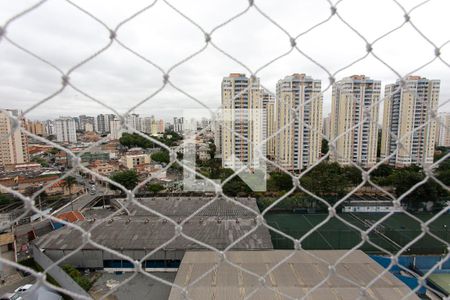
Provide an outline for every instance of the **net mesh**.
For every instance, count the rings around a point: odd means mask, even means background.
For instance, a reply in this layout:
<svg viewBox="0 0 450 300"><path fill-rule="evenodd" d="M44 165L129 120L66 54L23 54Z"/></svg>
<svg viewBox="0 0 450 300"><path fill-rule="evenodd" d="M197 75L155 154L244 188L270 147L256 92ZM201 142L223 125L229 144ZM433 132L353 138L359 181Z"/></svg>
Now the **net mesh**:
<svg viewBox="0 0 450 300"><path fill-rule="evenodd" d="M370 120L372 107L377 106L405 85L407 76L423 69L434 62L439 62L450 68L450 64L441 55L442 50L449 42L437 46L415 23L413 13L431 1L424 1L407 10L399 1L392 1L405 13L400 24L374 39L367 38L340 14L339 6L346 1L328 2L329 15L298 35L288 31L258 5L258 1L250 0L244 9L211 29L206 29L169 1L156 0L136 11L113 27L109 26L100 18L73 1L66 0L72 9L80 12L102 26L109 39L104 45L66 70L15 41L9 33L17 21L46 4L47 0L41 0L6 20L0 28L0 46L8 44L59 73L60 85L55 91L24 110L20 117L10 116L14 130L19 130L27 136L66 153L72 167L60 177L46 184L28 197L9 187L1 185L2 190L15 196L23 202L24 212L9 222L8 227L18 222L31 212L39 214L44 218L61 223L80 233L82 237L79 247L40 272L1 257L0 263L31 273L40 285L46 285L69 296L82 299L87 297L49 283L46 275L48 270L61 263L88 244L135 264L133 275L110 290L103 298L107 297L140 274L179 290L186 299L190 299L188 290L218 268L219 264L208 270L185 286L180 286L144 270L141 263L166 246L180 236L218 254L222 262L232 265L236 270L257 278L261 285L289 299L294 298L269 285L263 285L271 273L284 264L299 250L329 265L329 271L320 283L308 290L302 299L307 297L326 284L333 274L351 282L336 272L337 265L366 243L392 258L391 266L396 265L418 278L420 285L410 291L410 295L425 287L444 297L441 292L428 284L426 279L449 258L449 241L431 231L429 226L449 210L448 205L425 221L406 210L402 205L402 200L428 181L434 181L447 192L450 188L436 177L435 169L449 157L450 152L432 164L422 167L425 177L398 197L371 179L371 174L403 148L408 149L402 144L410 136L433 122L442 127L446 126L438 117L438 107L432 110L428 119L404 136L397 136L391 132L391 136L396 142L398 149L368 169L363 169L358 163L350 162L361 174L362 181L332 204L322 197L308 190L302 183L303 178L333 153L339 158L336 145L339 139ZM336 83L337 74L370 57L385 66L396 75L400 83L396 91L365 108L364 118L339 136L332 139L316 131L329 145L330 151L300 174L296 174L285 169L272 160L265 158L266 164L280 170L292 178L293 188L260 212L223 193L222 187L246 168L239 169L221 183L211 180L176 156L181 147L174 149L130 126L126 121L127 116L147 102L152 100L167 87L171 87L206 109L214 116L217 111L172 81L171 76L173 71L195 57L200 56L208 47L212 47L244 69L254 78L286 56L296 52L328 75L328 82L322 89L320 97ZM197 176L209 182L215 189L215 197L180 222L142 204L136 197L136 192L155 177L151 175L131 190L105 176L99 174L81 164L81 156L109 139L104 137L77 154L59 144L32 133L20 125L21 118L68 89L72 89L118 116L121 128L130 133L136 134L169 151L170 161L161 172L166 171L175 163L185 167ZM158 89L121 114L109 103L88 93L70 80L74 72L82 72L81 67L106 52L114 43L139 59L143 64L147 64L160 71L161 83ZM168 7L181 17L191 23L204 37L204 42L197 50L166 69L153 60L129 46L121 37L121 30L137 17L151 11L157 2ZM56 183L73 176L85 181L78 173L87 174L102 182L115 186L125 194L128 204L86 230L74 223L64 221L41 209L38 202L39 195ZM121 213L131 204L162 218L175 228L173 238L154 249L138 261L98 243L91 238L91 232L112 217ZM245 18L250 12L258 14L281 31L289 48L286 52L253 69L214 42L215 33L234 22L239 18ZM220 197L256 215L254 227L243 235L236 239L224 249L218 249L186 234L182 228L199 213ZM333 72L303 49L300 38L316 30L324 24L337 19L363 42L364 54L338 70ZM292 253L274 265L262 276L244 268L227 258L227 252L260 227L264 227L290 241L294 246ZM297 238L271 225L264 219L270 210L284 201L296 191L301 191L328 208L328 215ZM390 35L408 26L418 33L418 38L426 41L433 56L428 62L403 75L376 53L375 46ZM319 232L331 219L337 219L359 234L359 241L332 265L303 248L306 239L315 232ZM363 229L337 213L337 208L364 186L370 186L387 196L396 209L369 224ZM418 274L398 264L399 257L425 236L430 236L447 248L447 254L423 274ZM408 240L396 251L386 249L368 236L380 231L385 221L399 212L410 217L420 224L419 235L402 235ZM286 128L296 121L311 131L317 130L298 118L298 111L313 99L291 110L296 117ZM353 281L361 290L361 297L378 280L388 272L388 267L364 287ZM281 128L261 142L266 143L277 136L285 128ZM235 131L232 134L250 143L253 142ZM258 292L257 288L244 297L249 299ZM245 88L241 93L249 91Z"/></svg>

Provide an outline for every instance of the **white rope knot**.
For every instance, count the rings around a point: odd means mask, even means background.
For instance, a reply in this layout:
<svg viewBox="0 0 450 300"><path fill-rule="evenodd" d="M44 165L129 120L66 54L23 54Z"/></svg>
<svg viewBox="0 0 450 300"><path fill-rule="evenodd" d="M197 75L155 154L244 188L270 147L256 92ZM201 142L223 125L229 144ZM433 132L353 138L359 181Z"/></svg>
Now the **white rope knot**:
<svg viewBox="0 0 450 300"><path fill-rule="evenodd" d="M71 159L72 163L72 167L79 166L80 166L81 162L81 158L76 156Z"/></svg>
<svg viewBox="0 0 450 300"><path fill-rule="evenodd" d="M117 34L115 31L110 29L109 32L109 38L112 40L116 38Z"/></svg>
<svg viewBox="0 0 450 300"><path fill-rule="evenodd" d="M69 78L70 79L68 75L64 75L61 77L62 83L63 86L67 86L69 82Z"/></svg>
<svg viewBox="0 0 450 300"><path fill-rule="evenodd" d="M302 250L302 246L300 240L298 239L297 238L294 242L294 249L297 250Z"/></svg>
<svg viewBox="0 0 450 300"><path fill-rule="evenodd" d="M175 228L175 234L177 237L181 235L182 233L182 229L183 229L182 225L176 225Z"/></svg>
<svg viewBox="0 0 450 300"><path fill-rule="evenodd" d="M266 285L266 279L263 277L259 277L258 280L259 284L263 287L267 286Z"/></svg>
<svg viewBox="0 0 450 300"><path fill-rule="evenodd" d="M290 44L293 49L296 45L296 41L292 36L290 39Z"/></svg>
<svg viewBox="0 0 450 300"><path fill-rule="evenodd" d="M211 41L211 35L207 33L205 33L205 42L208 43Z"/></svg>
<svg viewBox="0 0 450 300"><path fill-rule="evenodd" d="M427 224L423 223L421 223L421 231L424 233L429 233L429 228Z"/></svg>
<svg viewBox="0 0 450 300"><path fill-rule="evenodd" d="M336 211L335 208L330 206L328 209L329 213L330 216L333 217L336 215Z"/></svg>
<svg viewBox="0 0 450 300"><path fill-rule="evenodd" d="M405 14L404 16L405 22L406 23L410 21L410 17L409 14Z"/></svg>
<svg viewBox="0 0 450 300"><path fill-rule="evenodd" d="M337 12L337 8L335 6L331 6L330 8L331 12L331 16L335 15Z"/></svg>
<svg viewBox="0 0 450 300"><path fill-rule="evenodd" d="M435 48L434 51L435 56L438 57L442 54L441 53L440 48ZM0 35L1 37L1 33Z"/></svg>
<svg viewBox="0 0 450 300"><path fill-rule="evenodd" d="M361 240L367 242L369 239L367 232L363 231L362 231L360 235L361 235Z"/></svg>
<svg viewBox="0 0 450 300"><path fill-rule="evenodd" d="M83 232L82 237L83 243L88 243L90 241L91 237L91 233L89 232Z"/></svg>
<svg viewBox="0 0 450 300"><path fill-rule="evenodd" d="M164 74L163 77L163 83L166 84L167 84L167 83L169 80L169 74Z"/></svg>

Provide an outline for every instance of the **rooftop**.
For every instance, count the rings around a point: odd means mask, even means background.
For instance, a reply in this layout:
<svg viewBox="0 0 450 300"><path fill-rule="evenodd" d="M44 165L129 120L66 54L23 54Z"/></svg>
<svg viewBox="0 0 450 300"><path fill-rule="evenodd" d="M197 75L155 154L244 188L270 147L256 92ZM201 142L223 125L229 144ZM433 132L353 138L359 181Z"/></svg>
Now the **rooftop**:
<svg viewBox="0 0 450 300"><path fill-rule="evenodd" d="M273 248L269 231L265 226L252 231L256 225L255 214L234 203L219 199L212 202L209 207L201 208L214 198L200 197L187 197L175 198L157 197L139 199L141 204L166 216L179 223L198 210L200 211L183 225L182 233L195 239L219 249L224 249L245 234L250 233L245 238L235 245L233 249L269 249ZM175 236L175 225L168 221L134 204L129 204L129 214L122 214L111 218L93 219L75 222L86 231L95 226L91 233L91 238L96 242L113 249L155 249ZM49 249L74 249L81 245L82 238L81 233L68 227L64 227L49 234L37 240L37 244L40 248ZM183 237L179 236L164 248L169 249L204 249L204 247ZM255 199L239 198L239 202L259 212ZM91 245L86 245L83 249L96 249Z"/></svg>
<svg viewBox="0 0 450 300"><path fill-rule="evenodd" d="M265 277L267 286L262 287L257 278L253 275L240 270L227 263L221 263L215 271L211 272L188 289L188 294L191 299L243 299L253 293L252 299L286 299L285 295L298 299L321 283L327 276L329 272L328 266L334 263L348 252L347 250L322 250L306 251L300 250ZM384 269L360 250L356 250L336 266L336 274L331 275L328 280L310 294L308 299L356 299L360 297L360 286L366 286L381 273ZM264 275L279 262L291 254L293 250L270 250L266 251L230 251L226 253L227 258L235 264L260 276ZM219 263L218 255L213 252L195 252L187 251L184 256L177 274L174 284L184 287L201 276L208 270L212 269L215 263ZM400 299L409 293L410 289L390 273L388 271L367 290L370 299ZM181 299L181 290L173 287L168 300ZM414 293L406 299L419 299Z"/></svg>
<svg viewBox="0 0 450 300"><path fill-rule="evenodd" d="M243 218L253 218L257 215L250 210L222 198L215 199L210 197L153 197L151 198L139 198L139 203L146 207L169 217L185 217L189 216L200 209L196 216L215 216L225 218L234 218L238 217ZM147 210L135 204L131 203L128 207L131 216L156 216ZM258 213L260 212L254 198L235 198L239 203ZM123 200L117 200L122 202L125 206L127 202ZM209 205L205 207L204 206L209 203Z"/></svg>

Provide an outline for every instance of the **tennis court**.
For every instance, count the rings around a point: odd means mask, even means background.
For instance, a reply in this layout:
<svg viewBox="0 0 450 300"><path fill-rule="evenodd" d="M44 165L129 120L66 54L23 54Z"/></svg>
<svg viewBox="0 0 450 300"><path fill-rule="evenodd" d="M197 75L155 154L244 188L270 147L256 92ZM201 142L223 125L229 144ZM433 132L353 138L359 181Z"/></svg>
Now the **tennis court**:
<svg viewBox="0 0 450 300"><path fill-rule="evenodd" d="M270 225L297 239L303 237L302 246L306 249L349 249L360 243L361 239L359 232L335 217L331 219L321 227L305 237L312 228L326 219L327 214L308 214L274 213L266 215L266 221ZM398 213L385 220L370 233L369 237L372 242L389 251L396 252L402 248L421 233L419 222L404 214ZM408 247L408 251L403 254L441 254L445 252L446 245L428 235ZM339 216L362 230L366 230L385 215L381 213L344 213ZM430 225L430 231L444 240L449 241L447 224L450 228L450 213L442 216ZM273 246L278 249L288 249L293 248L293 242L271 231ZM360 249L370 253L380 253L381 251L367 242ZM416 216L424 222L433 216L429 214L420 214Z"/></svg>
<svg viewBox="0 0 450 300"><path fill-rule="evenodd" d="M450 295L450 274L446 273L442 273L444 274L431 274L428 278L429 281L437 288L448 296Z"/></svg>

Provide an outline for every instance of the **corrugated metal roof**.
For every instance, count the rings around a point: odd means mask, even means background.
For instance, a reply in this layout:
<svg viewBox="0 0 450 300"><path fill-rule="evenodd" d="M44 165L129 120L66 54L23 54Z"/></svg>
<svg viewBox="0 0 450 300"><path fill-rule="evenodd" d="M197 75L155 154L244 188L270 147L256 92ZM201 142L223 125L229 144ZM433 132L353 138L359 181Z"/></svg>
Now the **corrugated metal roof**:
<svg viewBox="0 0 450 300"><path fill-rule="evenodd" d="M327 277L329 270L328 265L333 264L348 251L346 250L315 250L311 251L295 251L294 255L265 277L266 283L262 287L256 276L241 270L225 262L220 263L216 270L211 272L188 289L188 296L192 299L206 299L225 300L242 299L254 292L252 299L288 299L284 294L296 298L302 297ZM357 299L360 295L360 287L367 285L384 270L383 268L361 251L357 250L343 260L336 268L336 274L332 275L306 299ZM264 275L279 262L291 254L293 250L268 250L266 251L230 251L225 254L230 261L259 276ZM219 263L219 256L214 252L200 252L186 251L174 283L180 286L185 287L213 268L215 264ZM368 289L366 299L399 299L410 292L409 288L391 274L387 272ZM172 288L169 300L175 300L182 299L180 289ZM416 295L412 294L408 299L419 299Z"/></svg>
<svg viewBox="0 0 450 300"><path fill-rule="evenodd" d="M273 248L269 231L266 227L261 226L253 231L256 225L255 214L236 204L219 198L203 209L183 225L182 233L218 249L224 249L244 235L252 231L248 236L235 245L234 249L269 249ZM175 236L175 225L135 205L129 205L130 216L125 215L104 219L98 219L94 222L87 220L76 223L87 231L93 226L95 227L91 232L91 237L94 241L112 249L155 249ZM172 198L140 199L142 204L161 213L179 223L186 219L191 214L212 201L212 198L198 197ZM80 231L67 227L55 231L48 235L37 240L36 244L41 248L48 249L63 249L68 250L78 248L83 240ZM180 236L164 248L181 250L190 249L200 249L204 247L190 240ZM255 199L238 199L244 205L258 211ZM86 245L84 249L96 249L91 245Z"/></svg>

